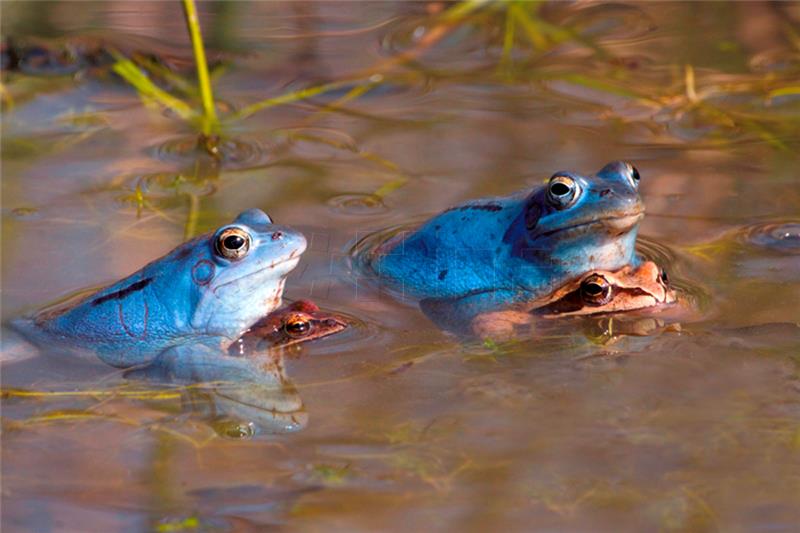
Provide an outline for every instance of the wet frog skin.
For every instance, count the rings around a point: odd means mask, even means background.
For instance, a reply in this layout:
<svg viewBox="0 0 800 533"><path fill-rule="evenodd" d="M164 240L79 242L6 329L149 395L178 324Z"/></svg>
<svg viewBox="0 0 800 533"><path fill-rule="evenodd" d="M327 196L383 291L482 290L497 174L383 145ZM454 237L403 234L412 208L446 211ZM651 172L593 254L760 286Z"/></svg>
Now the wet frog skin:
<svg viewBox="0 0 800 533"><path fill-rule="evenodd" d="M676 303L676 292L670 287L666 272L651 261L646 261L637 267L627 266L615 272L602 271L592 272L558 289L540 304L534 301L531 305L531 313L542 318L554 318L566 316L582 316L603 313L614 313Z"/></svg>
<svg viewBox="0 0 800 533"><path fill-rule="evenodd" d="M432 218L415 231L397 236L380 246L371 260L371 266L379 278L407 295L422 299L462 300L472 308L471 314L506 306L514 302L529 301L551 292L566 282L592 270L616 270L627 264L638 265L634 249L638 225L645 211L638 192L639 172L628 163L614 162L607 165L594 176L587 177L568 172L556 172L547 184L528 193L470 201L452 208Z"/></svg>
<svg viewBox="0 0 800 533"><path fill-rule="evenodd" d="M651 261L646 261L637 267L626 266L616 271L592 271L564 285L545 297L527 303L514 305L507 309L478 315L470 323L471 332L480 337L506 337L511 335L515 327L528 324L537 319L552 319L562 317L596 315L606 313L617 313L673 305L677 300L675 292L669 285L666 273Z"/></svg>
<svg viewBox="0 0 800 533"><path fill-rule="evenodd" d="M344 317L323 311L315 304L308 300L299 300L283 308L274 311L257 322L238 340L229 347L229 355L244 355L267 351L273 348L287 347L329 336L340 332L350 326Z"/></svg>
<svg viewBox="0 0 800 533"><path fill-rule="evenodd" d="M202 346L222 353L253 324L279 306L286 276L297 264L307 244L303 235L289 227L277 225L262 210L250 209L242 213L230 224L185 243L131 275L76 302L41 311L32 317L15 321L11 324L34 342L72 351L94 353L107 363L119 368L149 363L165 351L181 348L182 354Z"/></svg>

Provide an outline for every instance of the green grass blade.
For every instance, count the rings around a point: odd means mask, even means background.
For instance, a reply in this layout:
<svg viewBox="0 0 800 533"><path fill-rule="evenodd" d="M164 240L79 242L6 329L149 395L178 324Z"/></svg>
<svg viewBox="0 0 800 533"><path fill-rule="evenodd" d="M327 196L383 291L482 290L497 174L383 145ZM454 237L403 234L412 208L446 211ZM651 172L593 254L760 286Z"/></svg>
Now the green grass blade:
<svg viewBox="0 0 800 533"><path fill-rule="evenodd" d="M772 90L767 95L767 99L772 99L784 96L793 96L800 95L800 84L795 86L789 86L776 89Z"/></svg>
<svg viewBox="0 0 800 533"><path fill-rule="evenodd" d="M360 82L351 80L330 83L303 89L260 101L247 106L230 116L230 120L238 120L246 118L262 110L275 106L288 104L306 99L334 90L360 83L364 83L368 85L374 83L371 79L365 79Z"/></svg>
<svg viewBox="0 0 800 533"><path fill-rule="evenodd" d="M158 103L174 112L180 117L185 120L190 121L196 118L196 113L187 103L171 95L154 84L131 60L115 54L117 61L112 67L113 70L135 88L138 93L142 96L150 99Z"/></svg>

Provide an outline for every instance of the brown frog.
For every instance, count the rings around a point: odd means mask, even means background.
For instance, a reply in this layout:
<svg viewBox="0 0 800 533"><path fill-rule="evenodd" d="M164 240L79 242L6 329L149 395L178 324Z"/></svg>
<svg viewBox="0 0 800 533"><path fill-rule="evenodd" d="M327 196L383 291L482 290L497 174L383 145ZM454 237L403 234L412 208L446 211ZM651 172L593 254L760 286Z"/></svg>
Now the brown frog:
<svg viewBox="0 0 800 533"><path fill-rule="evenodd" d="M517 326L530 324L535 318L551 319L568 316L581 316L653 308L672 304L676 302L676 292L669 287L666 272L649 260L636 267L627 266L615 271L592 271L562 286L546 297L516 305L506 310L481 314L475 317L471 323L472 332L481 338L495 337L510 337Z"/></svg>
<svg viewBox="0 0 800 533"><path fill-rule="evenodd" d="M232 344L229 350L230 355L244 355L268 351L272 348L285 347L325 337L339 332L349 327L349 323L344 317L322 311L317 305L308 300L298 300L289 305L273 311L260 320L244 333L241 338Z"/></svg>

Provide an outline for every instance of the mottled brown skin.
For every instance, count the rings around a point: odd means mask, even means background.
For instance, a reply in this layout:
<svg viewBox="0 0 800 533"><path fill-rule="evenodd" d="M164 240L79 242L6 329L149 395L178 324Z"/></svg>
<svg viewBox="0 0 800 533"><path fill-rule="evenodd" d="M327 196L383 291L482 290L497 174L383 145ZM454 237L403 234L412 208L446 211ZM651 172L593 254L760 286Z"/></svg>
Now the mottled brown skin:
<svg viewBox="0 0 800 533"><path fill-rule="evenodd" d="M233 343L229 350L230 355L246 355L268 351L273 348L286 347L322 338L339 332L346 329L349 325L346 319L340 316L322 311L317 305L308 300L298 300L291 304L270 313L255 324L237 341Z"/></svg>
<svg viewBox="0 0 800 533"><path fill-rule="evenodd" d="M664 272L654 262L646 261L638 267L627 266L617 271L592 271L564 285L546 297L525 303L506 310L478 315L471 323L473 333L483 338L490 337L508 337L512 335L515 327L531 323L534 318L550 319L568 316L581 316L637 310L672 304L676 301L675 291L670 288Z"/></svg>

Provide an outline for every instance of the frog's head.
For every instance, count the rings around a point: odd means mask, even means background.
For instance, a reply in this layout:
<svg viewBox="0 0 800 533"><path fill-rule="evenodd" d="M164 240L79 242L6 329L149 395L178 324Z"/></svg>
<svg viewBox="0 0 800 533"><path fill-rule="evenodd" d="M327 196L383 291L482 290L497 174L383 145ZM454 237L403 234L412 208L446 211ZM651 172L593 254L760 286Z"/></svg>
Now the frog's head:
<svg viewBox="0 0 800 533"><path fill-rule="evenodd" d="M651 261L647 261L636 267L626 266L616 271L593 271L561 287L538 304L534 312L538 316L548 318L628 311L674 303L676 299L675 291L669 287L666 272Z"/></svg>
<svg viewBox="0 0 800 533"><path fill-rule="evenodd" d="M515 253L530 259L551 261L560 270L583 272L596 268L614 269L635 261L634 246L638 224L644 214L644 207L638 192L640 174L632 165L622 162L611 162L594 176L586 177L564 171L556 172L544 187L534 190L525 201L522 212L507 238L513 241Z"/></svg>
<svg viewBox="0 0 800 533"><path fill-rule="evenodd" d="M242 213L231 223L185 244L173 251L167 264L174 264L171 275L175 276L170 293L184 296L178 287L182 287L188 295L187 321L192 333L214 337L221 336L233 340L259 319L279 306L287 274L296 266L306 246L306 240L302 234L288 227L274 224L271 218L261 210L251 209Z"/></svg>
<svg viewBox="0 0 800 533"><path fill-rule="evenodd" d="M348 321L345 317L323 311L314 303L308 300L297 300L290 305L272 312L258 321L239 339L230 346L229 351L230 355L245 355L280 347L286 347L326 337L340 332L349 327Z"/></svg>

